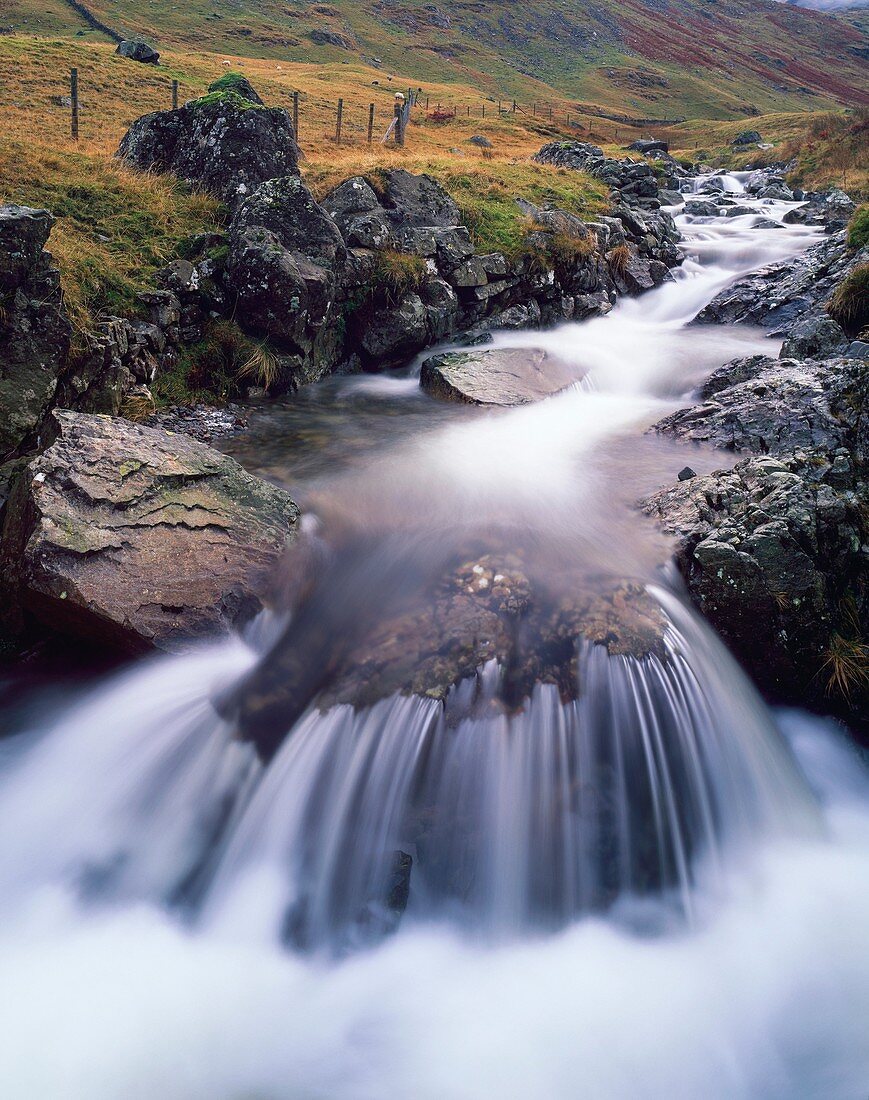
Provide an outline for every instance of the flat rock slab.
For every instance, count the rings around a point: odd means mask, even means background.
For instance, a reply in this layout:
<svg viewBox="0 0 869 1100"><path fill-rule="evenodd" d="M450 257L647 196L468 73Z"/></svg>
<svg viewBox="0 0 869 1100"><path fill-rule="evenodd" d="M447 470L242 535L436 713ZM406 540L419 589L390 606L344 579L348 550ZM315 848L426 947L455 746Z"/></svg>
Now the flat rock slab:
<svg viewBox="0 0 869 1100"><path fill-rule="evenodd" d="M287 494L249 474L233 460L188 437L103 416L55 412L60 433L55 442L26 468L10 499L0 547L0 567L17 588L24 609L55 629L135 652L152 648L180 650L196 639L222 634L263 607L274 565L296 533L300 511Z"/></svg>
<svg viewBox="0 0 869 1100"><path fill-rule="evenodd" d="M530 348L504 349L494 348L445 353L425 360L421 367L420 385L428 394L441 399L473 404L510 407L536 402L565 389L580 378L577 370L543 350Z"/></svg>

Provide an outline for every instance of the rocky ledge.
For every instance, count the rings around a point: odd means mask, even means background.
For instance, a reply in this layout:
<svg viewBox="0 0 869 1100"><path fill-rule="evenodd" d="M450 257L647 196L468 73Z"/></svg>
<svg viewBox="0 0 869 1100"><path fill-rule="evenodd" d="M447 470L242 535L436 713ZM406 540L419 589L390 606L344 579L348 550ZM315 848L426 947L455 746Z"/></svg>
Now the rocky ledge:
<svg viewBox="0 0 869 1100"><path fill-rule="evenodd" d="M866 460L869 453L869 365L866 360L797 361L758 357L734 362L713 375L701 392L703 403L669 417L657 426L659 433L733 452L751 454L732 469L687 479L650 497L644 508L677 540L676 561L692 598L768 696L776 701L835 710L853 724L864 722L869 695L869 590L869 487L866 480Z"/></svg>
<svg viewBox="0 0 869 1100"><path fill-rule="evenodd" d="M200 638L228 632L262 608L276 563L295 536L300 512L286 493L246 473L235 461L187 437L106 417L56 411L54 418L56 441L22 470L6 508L0 548L5 627L23 631L33 616L53 631L88 637L123 651L181 648Z"/></svg>

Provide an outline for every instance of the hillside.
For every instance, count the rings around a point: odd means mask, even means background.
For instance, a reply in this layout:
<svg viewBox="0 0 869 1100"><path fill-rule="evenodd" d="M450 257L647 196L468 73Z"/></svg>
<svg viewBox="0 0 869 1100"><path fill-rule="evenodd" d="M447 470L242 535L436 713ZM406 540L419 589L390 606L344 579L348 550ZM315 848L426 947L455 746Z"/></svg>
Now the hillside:
<svg viewBox="0 0 869 1100"><path fill-rule="evenodd" d="M278 0L189 0L182 6L154 0L146 5L131 0L91 0L89 7L100 20L126 36L143 35L158 47L327 64L373 64L385 72L401 69L422 86L432 82L470 84L497 98L539 99L546 85L580 106L629 117L655 119L740 117L768 111L822 109L831 103L856 104L869 102L865 55L869 42L862 20L838 18L770 0L601 0L593 6L559 0L533 0L520 6L506 0L427 3L422 0L334 0L331 4ZM9 32L105 40L64 0L1 0L0 25Z"/></svg>

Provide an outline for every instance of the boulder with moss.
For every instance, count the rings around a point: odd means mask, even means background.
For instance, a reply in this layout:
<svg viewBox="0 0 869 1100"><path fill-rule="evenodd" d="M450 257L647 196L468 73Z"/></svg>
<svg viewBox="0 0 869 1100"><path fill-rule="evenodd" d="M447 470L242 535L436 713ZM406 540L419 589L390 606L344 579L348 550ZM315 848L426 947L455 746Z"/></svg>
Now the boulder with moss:
<svg viewBox="0 0 869 1100"><path fill-rule="evenodd" d="M266 600L275 564L295 537L300 511L286 493L248 474L235 461L188 437L111 418L63 411L54 413L55 442L21 471L6 506L0 549L6 628L24 630L32 619L54 631L90 639L120 651L178 650L201 638L224 634L259 611Z"/></svg>
<svg viewBox="0 0 869 1100"><path fill-rule="evenodd" d="M282 108L267 108L256 102L246 90L234 88L214 91L175 110L150 113L134 122L120 144L118 155L128 163L144 171L171 172L189 183L203 188L234 208L265 181L297 173L298 151L290 113Z"/></svg>

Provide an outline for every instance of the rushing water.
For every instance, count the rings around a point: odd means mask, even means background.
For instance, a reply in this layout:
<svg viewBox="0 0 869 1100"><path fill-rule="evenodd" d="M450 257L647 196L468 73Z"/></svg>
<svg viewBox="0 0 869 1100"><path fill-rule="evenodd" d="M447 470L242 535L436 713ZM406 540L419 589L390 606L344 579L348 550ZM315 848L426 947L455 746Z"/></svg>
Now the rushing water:
<svg viewBox="0 0 869 1100"><path fill-rule="evenodd" d="M291 1098L685 1097L844 1100L865 1095L869 1064L864 1024L869 1012L869 783L839 733L801 714L770 714L717 641L654 570L661 548L630 507L639 495L672 478L686 453L642 434L727 358L771 347L761 332L687 324L735 276L807 247L814 230L755 228L759 215L781 220L786 204L756 202L757 216L681 220L687 259L673 283L585 324L496 338L505 345L545 347L576 366L583 385L535 406L496 415L438 405L418 393L415 378L337 380L255 413L250 432L227 447L301 496L323 545L318 596L332 634L350 636L413 596L421 576L471 540L521 547L538 575L565 592L576 576L644 581L668 622L663 652L636 659L584 644L576 652L577 700L541 684L520 708L500 706L505 671L490 661L442 703L397 694L364 711L312 708L276 731L274 757L264 764L219 700L268 662L271 646L312 647L300 621L263 618L247 636L130 669L48 721L42 708L25 730L0 745L0 972L3 976L0 1095L18 1098ZM713 468L722 458L691 451L694 468Z"/></svg>

